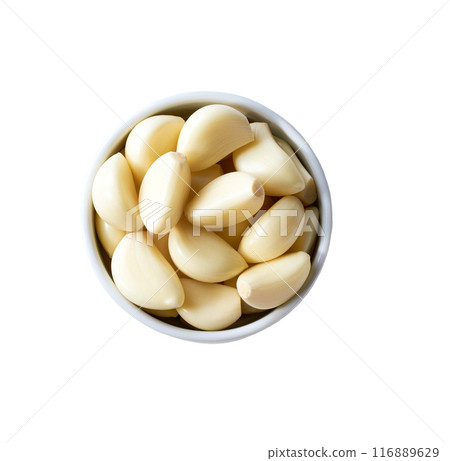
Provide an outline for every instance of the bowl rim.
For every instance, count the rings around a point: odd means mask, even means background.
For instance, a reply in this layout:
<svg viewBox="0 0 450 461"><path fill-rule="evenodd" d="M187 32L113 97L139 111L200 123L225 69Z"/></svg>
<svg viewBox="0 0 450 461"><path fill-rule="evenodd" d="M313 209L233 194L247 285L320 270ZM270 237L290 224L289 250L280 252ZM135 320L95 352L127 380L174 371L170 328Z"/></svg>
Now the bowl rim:
<svg viewBox="0 0 450 461"><path fill-rule="evenodd" d="M185 340L203 343L222 343L242 339L261 331L278 322L299 305L316 281L323 267L329 248L332 229L332 208L330 190L323 170L318 159L305 139L289 122L267 107L246 97L224 92L198 91L172 95L149 104L117 129L100 150L96 157L86 183L83 207L84 234L89 260L99 280L112 299L130 315L152 329L170 336ZM129 301L119 292L104 265L98 248L94 220L94 210L91 197L92 186L95 175L101 164L109 157L120 150L120 146L132 128L143 119L153 115L177 110L174 106L197 106L201 107L208 104L227 104L247 114L256 114L259 119L266 122L295 148L301 147L298 156L314 178L318 193L318 204L320 211L320 222L324 235L318 238L313 256L310 275L298 293L282 305L272 310L262 317L245 325L225 330L213 331L190 330L169 324L150 315Z"/></svg>

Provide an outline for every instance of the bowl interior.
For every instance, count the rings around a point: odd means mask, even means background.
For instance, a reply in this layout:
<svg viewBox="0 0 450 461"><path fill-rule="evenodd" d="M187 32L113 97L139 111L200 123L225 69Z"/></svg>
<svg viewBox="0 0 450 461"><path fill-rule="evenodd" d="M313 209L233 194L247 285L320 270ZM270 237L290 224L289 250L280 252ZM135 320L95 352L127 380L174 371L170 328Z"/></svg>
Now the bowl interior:
<svg viewBox="0 0 450 461"><path fill-rule="evenodd" d="M87 235L89 251L94 267L103 285L114 299L131 315L147 325L161 332L183 339L201 342L224 342L239 339L257 332L278 321L293 309L309 291L317 277L323 265L328 249L331 232L331 200L328 185L322 169L310 147L294 127L272 111L256 102L239 96L221 93L200 92L174 96L153 104L138 115L118 132L104 148L93 170L88 184L87 197ZM93 178L100 165L108 158L123 149L127 137L132 127L149 116L162 114L177 115L186 119L196 110L205 105L214 103L227 104L242 112L251 122L258 121L268 123L273 134L287 141L293 148L296 154L315 180L318 194L317 206L320 212L320 223L323 233L317 239L315 248L311 258L311 272L298 294L277 308L260 314L244 315L233 325L224 330L213 332L198 330L184 322L179 318L161 318L152 316L125 299L116 288L112 279L110 260L97 238L94 223L94 211L91 199L91 191Z"/></svg>

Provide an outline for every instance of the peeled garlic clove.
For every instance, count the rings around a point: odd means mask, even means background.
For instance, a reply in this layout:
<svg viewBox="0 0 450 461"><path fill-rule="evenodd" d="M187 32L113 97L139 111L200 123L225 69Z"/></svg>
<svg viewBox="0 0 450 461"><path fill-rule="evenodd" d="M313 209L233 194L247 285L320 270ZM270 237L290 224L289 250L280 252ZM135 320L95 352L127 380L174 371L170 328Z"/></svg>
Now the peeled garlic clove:
<svg viewBox="0 0 450 461"><path fill-rule="evenodd" d="M278 144L274 139L267 123L256 122L251 124L251 128L255 138L253 142L242 147L234 151L233 156L234 164L237 170L249 173L258 179L263 184L266 195L281 196L295 194L304 189L305 183L303 178L284 150Z"/></svg>
<svg viewBox="0 0 450 461"><path fill-rule="evenodd" d="M216 233L237 251L241 240L246 230L252 226L247 220L242 222L235 225L232 225L228 227L224 227L221 231L217 231Z"/></svg>
<svg viewBox="0 0 450 461"><path fill-rule="evenodd" d="M200 108L190 116L181 130L178 141L177 151L185 154L187 158L192 172L205 169L221 160L236 149L252 141L253 141L253 134L247 119L242 113L231 107L219 104L214 104Z"/></svg>
<svg viewBox="0 0 450 461"><path fill-rule="evenodd" d="M92 198L94 207L100 218L116 228L125 231L139 230L143 226L138 211L138 201L136 189L131 171L126 160L122 154L118 153L108 159L99 169L94 179L92 190Z"/></svg>
<svg viewBox="0 0 450 461"><path fill-rule="evenodd" d="M186 220L182 218L169 234L169 250L173 261L187 276L200 281L213 283L220 282L231 278L243 271L248 266L242 256L227 243L216 234L205 229L195 228Z"/></svg>
<svg viewBox="0 0 450 461"><path fill-rule="evenodd" d="M179 308L184 302L184 292L180 281L174 270L156 247L145 243L147 239L145 232L127 234L120 242L113 254L111 268L113 279L118 289L128 300L141 307L160 310Z"/></svg>
<svg viewBox="0 0 450 461"><path fill-rule="evenodd" d="M245 302L242 298L240 298L241 304L241 310L242 314L247 314L262 313L263 311L264 310L254 308L246 303ZM238 276L235 277L229 280L223 282L224 284L225 285L234 288L236 288L236 284L237 282Z"/></svg>
<svg viewBox="0 0 450 461"><path fill-rule="evenodd" d="M297 232L298 237L292 246L288 251L290 253L294 252L301 251L311 254L314 249L318 231L319 229L319 211L317 207L309 207L305 209L305 213L301 224L301 228L300 232Z"/></svg>
<svg viewBox="0 0 450 461"><path fill-rule="evenodd" d="M111 258L114 251L121 239L125 236L126 232L115 228L101 219L99 215L95 213L95 226L98 238L101 244L110 258Z"/></svg>
<svg viewBox="0 0 450 461"><path fill-rule="evenodd" d="M179 134L185 122L181 117L169 115L156 115L143 120L134 127L128 136L125 147L125 155L128 162L133 173L137 188L139 188L146 173L151 165L161 156L176 149Z"/></svg>
<svg viewBox="0 0 450 461"><path fill-rule="evenodd" d="M144 311L152 315L163 318L174 318L178 316L178 312L176 309L162 310L150 309L142 308Z"/></svg>
<svg viewBox="0 0 450 461"><path fill-rule="evenodd" d="M139 205L141 217L147 229L154 234L167 233L177 223L181 216L189 195L191 177L190 170L185 155L177 152L170 152L163 155L153 163L144 177L140 190L139 197Z"/></svg>
<svg viewBox="0 0 450 461"><path fill-rule="evenodd" d="M223 329L231 325L241 317L241 306L239 294L236 289L224 285L204 283L195 280L185 279L181 279L185 294L185 300L183 306L176 310L185 321L191 325L202 330L214 331Z"/></svg>
<svg viewBox="0 0 450 461"><path fill-rule="evenodd" d="M305 179L307 186L304 191L301 192L297 194L295 194L297 197L301 199L302 203L306 206L307 206L313 203L317 200L317 193L316 186L314 181L311 176L310 180Z"/></svg>
<svg viewBox="0 0 450 461"><path fill-rule="evenodd" d="M198 192L205 186L210 182L223 174L223 170L220 164L214 164L208 168L203 170L198 171L191 174L191 186L194 191Z"/></svg>
<svg viewBox="0 0 450 461"><path fill-rule="evenodd" d="M255 222L247 233L242 237L238 251L244 257L247 262L254 263L266 261L276 258L286 252L293 244L297 238L296 234L302 219L304 213L304 209L301 202L297 197L291 196L287 196L280 199Z"/></svg>
<svg viewBox="0 0 450 461"><path fill-rule="evenodd" d="M280 138L274 137L277 142L289 156L302 176L304 180L305 184L305 188L299 193L295 194L302 202L305 207L315 202L317 198L317 192L315 183L312 177L300 161L294 152L291 146L284 140Z"/></svg>
<svg viewBox="0 0 450 461"><path fill-rule="evenodd" d="M264 201L264 190L259 181L249 174L241 172L233 172L221 176L213 180L202 189L198 193L187 205L185 211L185 215L188 220L196 225L209 226L218 229L242 222L248 219L249 215L254 215L261 207Z"/></svg>
<svg viewBox="0 0 450 461"><path fill-rule="evenodd" d="M302 287L308 276L311 268L310 257L306 252L297 252L284 255L270 261L253 266L244 272L238 277L237 284L237 288L240 296L246 303L255 308L262 309L270 309L278 306L295 296L297 291Z"/></svg>

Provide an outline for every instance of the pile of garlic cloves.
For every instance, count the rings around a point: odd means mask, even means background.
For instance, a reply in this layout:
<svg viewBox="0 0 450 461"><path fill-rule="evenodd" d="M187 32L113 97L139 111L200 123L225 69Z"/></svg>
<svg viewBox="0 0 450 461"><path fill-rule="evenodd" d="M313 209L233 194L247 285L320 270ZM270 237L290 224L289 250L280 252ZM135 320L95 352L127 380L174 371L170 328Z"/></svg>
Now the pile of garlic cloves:
<svg viewBox="0 0 450 461"><path fill-rule="evenodd" d="M93 182L92 199L95 210L95 225L98 239L111 261L111 273L118 290L130 301L150 314L161 317L181 317L182 321L201 330L220 330L231 326L243 315L252 315L279 306L294 296L307 279L311 267L310 256L314 250L318 231L319 211L313 204L318 197L314 180L285 140L273 136L267 123L259 122L250 123L246 116L230 106L214 104L201 107L186 120L174 115L154 115L140 122L130 132L123 150L111 156L99 169Z"/></svg>

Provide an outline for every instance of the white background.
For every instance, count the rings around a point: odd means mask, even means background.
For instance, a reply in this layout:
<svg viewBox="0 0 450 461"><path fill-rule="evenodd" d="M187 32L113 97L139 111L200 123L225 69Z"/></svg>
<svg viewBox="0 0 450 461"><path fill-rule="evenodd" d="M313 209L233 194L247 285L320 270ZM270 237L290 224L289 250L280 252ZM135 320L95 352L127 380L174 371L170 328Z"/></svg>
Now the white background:
<svg viewBox="0 0 450 461"><path fill-rule="evenodd" d="M440 447L443 461L450 459L442 439L450 444L449 307L449 241L450 5L446 5L426 23L443 1L238 1L216 2L8 1L9 8L0 0L1 264L0 460L220 460L258 461L267 459L268 448L351 448L370 452L371 447ZM327 174L334 204L334 231L329 255L321 276L302 305L276 325L252 337L230 344L206 345L183 342L158 333L133 320L117 332L129 317L108 296L96 279L87 258L79 219L86 177L99 149L122 123L149 103L171 94L194 90L226 91L253 98L287 118L309 141Z"/></svg>

